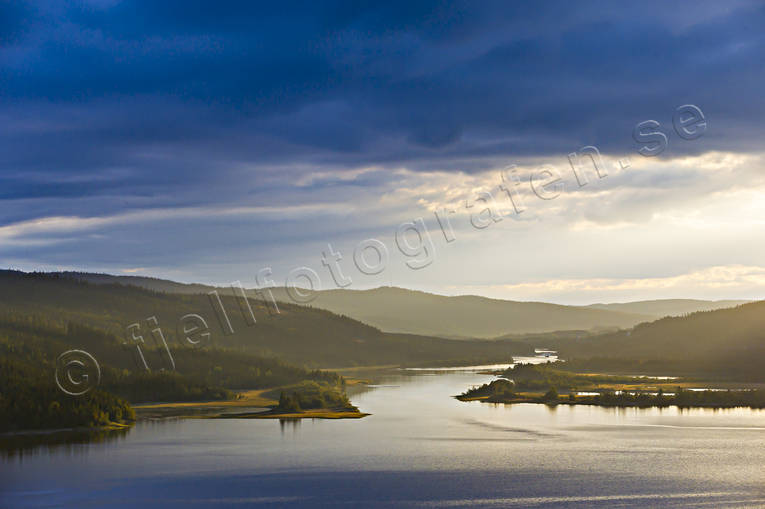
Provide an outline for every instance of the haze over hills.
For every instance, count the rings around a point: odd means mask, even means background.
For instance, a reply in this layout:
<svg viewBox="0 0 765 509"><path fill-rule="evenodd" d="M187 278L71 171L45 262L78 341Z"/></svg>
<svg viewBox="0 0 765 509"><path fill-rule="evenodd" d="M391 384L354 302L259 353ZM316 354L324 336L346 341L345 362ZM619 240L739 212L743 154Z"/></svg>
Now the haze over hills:
<svg viewBox="0 0 765 509"><path fill-rule="evenodd" d="M382 287L370 290L319 290L309 305L356 319L386 332L416 334L455 338L494 338L508 334L536 333L560 330L587 330L599 328L628 328L653 317L648 315L544 303L507 301L475 296L450 297L393 287ZM216 287L193 284L185 284L153 278L82 273L65 273L66 276L94 283L117 282L165 292L190 294L211 291ZM283 286L270 289L279 302L293 302Z"/></svg>
<svg viewBox="0 0 765 509"><path fill-rule="evenodd" d="M631 327L652 317L638 314L537 302L523 302L499 300L478 296L445 296L393 287L381 287L370 290L328 290L319 292L311 305L349 316L389 332L402 332L460 338L493 338L510 333L516 334L546 332L562 330L587 330L599 328L616 328ZM277 299L287 299L287 294L283 288L273 290Z"/></svg>
<svg viewBox="0 0 765 509"><path fill-rule="evenodd" d="M765 301L758 301L731 308L698 312L680 317L668 317L649 323L640 324L632 330L585 337L573 341L548 338L548 347L559 349L562 356L571 359L601 359L592 365L607 369L611 366L634 370L640 361L653 361L656 366L667 366L672 373L679 373L677 366L683 366L683 371L698 373L703 372L725 375L731 377L762 381L765 370Z"/></svg>
<svg viewBox="0 0 765 509"><path fill-rule="evenodd" d="M667 316L679 316L700 311L709 311L719 309L735 307L739 305L751 302L747 300L723 300L711 301L692 299L662 299L621 303L601 304L603 303L593 304L587 307L599 309L641 314L661 318Z"/></svg>
<svg viewBox="0 0 765 509"><path fill-rule="evenodd" d="M667 369L668 373L708 373L759 381L765 371L765 300L725 309L696 312L679 317L667 317L626 330L597 333L578 333L586 319L602 326L615 318L639 320L645 316L591 308L494 300L476 296L448 297L390 287L364 291L321 291L316 299L321 306L339 306L350 315L378 311L368 319L383 320L399 316L398 326L448 329L462 331L466 326L489 335L495 326L514 320L531 329L537 319L547 326L569 332L534 332L505 339L468 341L384 331L325 309L280 302L277 314L262 299L248 299L257 322L248 324L243 301L221 288L219 294L228 318L222 319L207 292L215 288L202 285L186 285L148 278L112 277L107 275L37 274L0 270L0 319L14 323L22 317L39 330L72 330L71 324L82 324L110 334L114 341L124 338L127 325L139 322L148 342L151 334L145 319L155 317L172 349L180 346L186 359L196 359L180 341L179 318L192 312L203 317L211 330L210 356L219 356L224 374L234 354L273 357L310 367L393 364L425 365L430 363L503 362L515 355L529 355L536 346L554 348L573 365L606 370L616 365L623 370ZM699 301L667 301L682 311L693 305L704 306L728 304ZM643 310L662 310L661 302L631 303ZM71 336L71 344L76 346L80 336ZM226 332L225 320L230 320L231 331ZM147 284L165 291L146 289ZM479 328L480 321L492 322Z"/></svg>
<svg viewBox="0 0 765 509"><path fill-rule="evenodd" d="M231 296L230 289L219 293L225 317L220 313L220 306L205 293L191 292L184 294L154 291L134 285L107 283L108 278L99 278L100 284L94 284L59 274L34 274L12 271L0 271L0 316L24 316L50 327L64 328L70 322L81 324L124 338L129 325L139 323L146 342L151 343L153 326L146 321L155 316L169 344L185 346L180 340L179 323L181 318L189 314L197 314L204 319L210 330L210 346L264 356L274 356L296 364L324 368L364 365L395 364L417 364L441 361L452 362L457 360L506 361L513 355L524 355L533 351L529 346L513 341L478 341L469 343L442 338L386 333L348 317L338 315L326 310L286 303L279 303L279 314L259 300L247 299L257 321L248 324L247 314L242 311L244 300Z"/></svg>
<svg viewBox="0 0 765 509"><path fill-rule="evenodd" d="M664 317L735 306L747 301L710 301L687 299L657 300L610 304L594 304L590 306L571 306L539 302L523 302L494 299L478 296L445 296L394 287L382 287L369 290L325 290L316 292L316 296L308 305L353 318L386 332L404 333L453 338L494 338L512 335L571 330L587 331L629 327ZM65 276L94 283L117 283L137 286L163 292L190 294L210 292L216 287L198 284L185 284L162 279L134 276L117 276L102 274L67 272ZM277 301L293 302L283 287L271 288Z"/></svg>
<svg viewBox="0 0 765 509"><path fill-rule="evenodd" d="M449 297L389 287L361 291L333 290L319 292L311 306L290 304L283 288L273 290L280 302L280 315L271 314L262 299L250 299L258 323L248 327L230 288L218 289L235 333L222 334L207 294L215 286L189 285L151 278L89 274L30 274L4 270L0 274L0 311L43 317L46 322L62 325L71 320L120 335L126 325L156 315L171 341L176 334L175 322L186 313L202 314L215 332L215 346L261 355L275 355L296 363L318 366L365 365L381 363L421 363L436 360L487 358L527 354L537 346L558 349L563 357L575 361L605 357L604 367L623 359L626 369L636 362L659 361L676 372L677 362L694 370L718 371L756 378L765 367L765 300L729 308L688 313L689 309L731 305L738 301L667 300L614 304L615 310L496 300L474 296ZM468 342L423 335L383 332L368 322L393 322L387 328L446 331L455 336L469 330L489 336L500 327L527 328L528 334L509 335L514 339ZM592 326L627 326L643 321L630 330L586 334L574 332ZM618 309L633 309L648 313L683 312L684 316L655 319L647 314L623 313ZM334 308L346 317L322 308ZM367 324L347 316L360 316ZM548 333L546 329L571 332Z"/></svg>

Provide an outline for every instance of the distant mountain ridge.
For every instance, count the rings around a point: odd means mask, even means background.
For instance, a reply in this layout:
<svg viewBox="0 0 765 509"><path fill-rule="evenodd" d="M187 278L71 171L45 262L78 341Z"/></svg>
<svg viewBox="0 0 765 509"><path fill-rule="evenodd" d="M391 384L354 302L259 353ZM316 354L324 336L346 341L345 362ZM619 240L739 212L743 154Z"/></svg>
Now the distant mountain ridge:
<svg viewBox="0 0 765 509"><path fill-rule="evenodd" d="M461 341L432 337L387 333L346 316L341 316L320 308L281 303L277 314L264 302L251 298L247 301L253 315L247 315L243 300L231 295L231 290L221 289L218 300L181 284L186 293L158 291L155 286L177 287L157 280L137 280L153 284L154 289L126 283L135 279L110 279L101 275L93 278L98 284L63 273L28 273L16 271L0 271L0 322L5 317L21 317L33 324L61 330L73 323L103 331L128 342L128 327L136 323L147 348L162 349L152 329L159 326L170 350L187 349L190 345L183 339L185 326L180 326L181 319L192 314L202 318L211 335L202 346L237 351L264 357L277 357L300 366L328 368L355 366L468 362L506 362L514 355L526 355L533 351L529 346L516 341ZM162 358L150 363L154 367L168 367L167 359Z"/></svg>
<svg viewBox="0 0 765 509"><path fill-rule="evenodd" d="M155 291L171 293L192 294L205 293L217 288L213 286L196 283L186 284L164 279L141 276L131 276L69 271L65 271L58 273L50 273L95 284L119 284L135 286Z"/></svg>
<svg viewBox="0 0 765 509"><path fill-rule="evenodd" d="M653 316L657 318L662 318L666 316L679 316L700 311L710 311L718 309L729 308L752 302L747 300L721 300L711 301L692 299L665 299L663 300L653 300L629 302L625 303L593 304L587 307L599 309L641 314Z"/></svg>
<svg viewBox="0 0 765 509"><path fill-rule="evenodd" d="M573 330L607 329L630 327L653 318L646 315L538 302L524 302L500 300L477 296L445 296L394 287L382 287L370 290L329 290L318 292L311 305L349 316L389 332L402 332L458 338L494 338L509 334L518 334ZM286 299L287 295L283 288L274 290L277 299Z"/></svg>
<svg viewBox="0 0 765 509"><path fill-rule="evenodd" d="M628 328L666 316L674 316L735 306L748 301L709 301L689 299L657 300L583 306L570 306L540 302L523 302L494 299L478 296L445 296L394 287L381 287L369 290L348 290L342 289L318 291L314 300L306 304L358 320L386 332L457 338L495 338L511 335L570 330L588 330ZM115 283L136 286L162 292L188 294L206 293L217 288L209 285L179 283L163 279L135 276L118 276L77 272L64 272L63 276L98 284ZM292 302L284 287L271 288L277 301Z"/></svg>

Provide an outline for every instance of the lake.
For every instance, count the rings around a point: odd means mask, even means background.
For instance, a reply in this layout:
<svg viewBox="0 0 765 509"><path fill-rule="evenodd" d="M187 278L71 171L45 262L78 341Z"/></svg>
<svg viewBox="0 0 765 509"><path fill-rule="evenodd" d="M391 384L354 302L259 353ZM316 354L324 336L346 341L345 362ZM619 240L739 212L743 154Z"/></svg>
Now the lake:
<svg viewBox="0 0 765 509"><path fill-rule="evenodd" d="M754 410L607 409L589 406L499 405L460 402L450 397L470 387L490 381L494 377L463 369L455 370L411 370L353 374L374 379L374 386L355 388L350 392L353 403L372 416L359 420L307 420L292 422L241 419L140 421L130 431L96 442L33 448L0 459L0 507L241 507L259 505L270 507L716 507L765 507L765 412Z"/></svg>

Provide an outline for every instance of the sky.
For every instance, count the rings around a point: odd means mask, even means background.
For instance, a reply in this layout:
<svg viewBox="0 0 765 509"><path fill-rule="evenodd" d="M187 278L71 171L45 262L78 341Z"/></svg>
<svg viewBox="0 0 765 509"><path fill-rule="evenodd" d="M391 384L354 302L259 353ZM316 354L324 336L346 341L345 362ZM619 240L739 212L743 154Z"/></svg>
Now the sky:
<svg viewBox="0 0 765 509"><path fill-rule="evenodd" d="M246 287L287 283L324 289L393 285L445 294L476 294L499 298L579 304L661 298L765 299L765 29L765 6L760 2L397 2L128 2L97 0L81 2L0 2L0 266L22 270L82 270L226 285L238 280Z"/></svg>

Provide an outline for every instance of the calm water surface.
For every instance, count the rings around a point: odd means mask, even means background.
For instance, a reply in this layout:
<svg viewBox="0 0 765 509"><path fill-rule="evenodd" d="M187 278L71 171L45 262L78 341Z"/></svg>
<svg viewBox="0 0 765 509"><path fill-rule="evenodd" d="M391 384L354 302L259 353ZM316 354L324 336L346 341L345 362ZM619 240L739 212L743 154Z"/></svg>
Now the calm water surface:
<svg viewBox="0 0 765 509"><path fill-rule="evenodd" d="M140 422L126 434L98 442L32 449L0 459L0 507L243 507L256 505L282 507L765 507L765 412L746 410L729 411L658 409L605 409L585 406L552 408L528 404L510 406L460 402L450 397L494 377L463 370L455 371L401 371L374 375L376 385L351 393L354 404L373 415L361 420L307 420L291 423L268 420L179 420Z"/></svg>

